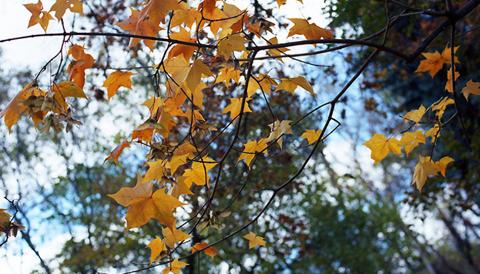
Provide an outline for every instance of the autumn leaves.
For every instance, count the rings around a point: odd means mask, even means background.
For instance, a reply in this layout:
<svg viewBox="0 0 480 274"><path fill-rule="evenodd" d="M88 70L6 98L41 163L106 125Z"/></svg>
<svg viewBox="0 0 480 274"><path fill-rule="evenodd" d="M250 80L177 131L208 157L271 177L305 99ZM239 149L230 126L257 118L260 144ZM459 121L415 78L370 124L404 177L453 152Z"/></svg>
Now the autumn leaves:
<svg viewBox="0 0 480 274"><path fill-rule="evenodd" d="M384 134L376 134L364 144L371 150L371 158L377 163L381 161L391 153L396 155L400 155L403 148L407 156L416 148L427 143L427 138L430 140L431 146L435 147L437 140L440 135L442 127L454 116L444 119L443 117L448 108L455 105L455 99L448 96L444 96L427 108L422 105L417 109L412 110L404 115L404 121L410 123L408 130L402 134L400 140L394 137L387 138ZM441 53L437 51L429 53L423 53L425 59L421 61L416 71L418 73L428 72L432 78L446 65L451 66L447 73L447 82L445 86L445 90L452 95L455 91L453 82L461 75L458 72L452 73L452 61L456 64L460 63L458 57L454 56L459 47L455 47L452 52L452 48L445 48ZM434 176L439 175L446 176L446 167L454 161L451 157L445 156L437 161L432 160L430 156L426 156L420 155L413 176L413 184L415 184L418 190L422 190L428 178ZM461 91L467 101L471 94L476 95L480 95L480 84L469 80L466 85ZM408 131L415 127L419 127L422 124L432 126L424 130ZM430 148L430 153L434 150ZM431 113L430 117L426 116ZM457 115L456 111L453 115Z"/></svg>

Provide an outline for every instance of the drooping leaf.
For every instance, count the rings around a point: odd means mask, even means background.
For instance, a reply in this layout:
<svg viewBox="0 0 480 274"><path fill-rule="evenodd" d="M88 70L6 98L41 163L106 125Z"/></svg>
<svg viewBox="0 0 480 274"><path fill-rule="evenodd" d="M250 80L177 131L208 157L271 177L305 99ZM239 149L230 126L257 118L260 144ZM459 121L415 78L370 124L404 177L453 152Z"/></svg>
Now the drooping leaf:
<svg viewBox="0 0 480 274"><path fill-rule="evenodd" d="M467 101L472 93L474 95L480 95L480 82L475 82L471 80L469 80L466 84L466 86L462 89L462 93L464 96Z"/></svg>

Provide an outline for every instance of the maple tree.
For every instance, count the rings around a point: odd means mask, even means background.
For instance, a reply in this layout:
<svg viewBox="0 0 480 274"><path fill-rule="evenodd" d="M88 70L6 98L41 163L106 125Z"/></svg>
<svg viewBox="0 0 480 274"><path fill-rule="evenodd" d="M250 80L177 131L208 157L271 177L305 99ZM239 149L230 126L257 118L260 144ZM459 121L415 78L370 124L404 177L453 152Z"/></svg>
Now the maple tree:
<svg viewBox="0 0 480 274"><path fill-rule="evenodd" d="M441 51L428 51L429 44L446 26L450 26L454 37L456 23L476 8L480 2L472 0L455 9L448 5L445 14L436 15L424 9L417 12L446 18L446 23L433 32L409 55L387 45L389 30L412 7L408 7L398 15L389 15L382 31L361 39L335 38L336 29L320 26L306 18L287 18L288 30L287 41L280 41L275 35L275 27L278 23L241 9L227 1L208 0L190 3L171 0L150 0L131 8L126 18L110 18L120 32L68 31L64 23L66 13L82 17L84 4L81 0L57 0L48 10L41 1L24 5L31 16L27 27L39 25L46 33L0 40L1 43L36 37L62 37L61 49L0 113L10 132L23 116L30 119L35 127L45 132L74 131L81 126L81 120L75 118L76 106L92 94L84 90L90 71L101 65L94 57L95 49L84 44L82 37L128 38L130 44L125 49L134 58L140 54L156 56L147 66L152 84L147 100L138 107L148 111L148 115L105 157L105 161L120 165L125 151L147 148L148 152L143 155L143 169L133 187L122 185L108 195L125 209L126 229L141 228L152 222L160 225L157 235L147 244L151 251L149 265L132 271L141 271L165 265L164 272L178 273L189 264L183 261L202 252L213 258L218 252L217 245L234 237L243 237L250 248L269 245L262 236L254 234L254 225L271 206L275 198L292 184L325 141L341 125L335 111L351 86L378 56L385 53L411 62L419 60L416 73L428 73L432 79L444 69L446 73L445 94L428 106L420 106L405 113L397 126L408 125L407 130L398 130L389 134L375 133L364 145L370 149L372 159L377 165L391 154L403 158L424 147L426 153L419 155L411 181L421 192L430 177L446 176L448 168L457 161L446 153L437 159L432 155L443 129L458 113L445 117L458 103L458 93L468 100L480 94L480 83L471 79L461 89L456 83L460 75L456 68L462 64L462 56L457 56L458 47L453 37ZM309 149L300 165L282 182L272 182L271 193L258 211L241 224L216 239L200 242L195 235L229 215L216 204L225 177L245 161L243 173L249 174L259 158L266 158L285 149L285 143L295 138L307 143ZM278 62L288 58L303 63L297 57L323 54L356 45L372 49L358 69L335 96L305 112L281 118L275 114L273 107L276 96L287 96L291 100L299 100L300 96L314 98L322 91L303 75L287 75L260 69L264 60ZM105 80L97 88L106 88L108 101L112 102L124 92L135 93L137 74L126 68L113 69L105 66ZM260 129L250 132L247 118L261 112L268 114ZM2 210L1 226L8 234L23 227L13 222L8 214ZM302 123L313 114L325 117L322 124L312 128L302 128ZM298 46L327 45L326 49L287 54ZM242 175L238 195L231 195L231 203L235 203L249 177ZM47 32L52 20L61 24L64 32ZM58 61L56 73L50 77L42 72ZM42 77L49 78L48 85L42 84ZM280 9L287 1L276 1ZM69 65L64 69L64 53Z"/></svg>

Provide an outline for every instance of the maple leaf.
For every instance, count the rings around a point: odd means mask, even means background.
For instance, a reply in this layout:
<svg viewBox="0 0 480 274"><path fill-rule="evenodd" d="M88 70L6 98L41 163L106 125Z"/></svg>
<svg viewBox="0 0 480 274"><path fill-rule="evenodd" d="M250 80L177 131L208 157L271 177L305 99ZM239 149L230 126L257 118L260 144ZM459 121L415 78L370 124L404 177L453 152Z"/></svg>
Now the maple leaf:
<svg viewBox="0 0 480 274"><path fill-rule="evenodd" d="M467 101L468 101L469 95L471 94L476 95L480 95L480 82L475 82L471 80L469 80L466 84L466 86L462 89L462 93Z"/></svg>
<svg viewBox="0 0 480 274"><path fill-rule="evenodd" d="M230 103L223 109L223 113L227 113L230 112L230 118L233 120L237 118L240 114L242 111L242 105L243 98L230 98ZM251 99L250 98L246 98L245 103L243 109L243 113L252 112L248 104L248 103Z"/></svg>
<svg viewBox="0 0 480 274"><path fill-rule="evenodd" d="M414 122L416 124L420 122L426 112L426 109L422 104L418 109L407 112L402 119Z"/></svg>
<svg viewBox="0 0 480 274"><path fill-rule="evenodd" d="M217 77L215 83L224 83L227 88L229 87L229 83L233 80L236 83L238 83L240 79L241 73L241 71L232 66L225 66L220 69Z"/></svg>
<svg viewBox="0 0 480 274"><path fill-rule="evenodd" d="M103 86L107 88L107 94L109 99L114 96L120 87L123 87L131 89L132 85L131 77L134 73L127 71L114 71L107 77L103 84Z"/></svg>
<svg viewBox="0 0 480 274"><path fill-rule="evenodd" d="M429 156L420 156L417 164L414 171L413 182L416 186L419 191L423 191L422 190L428 177L436 175L438 173L445 177L446 175L446 169L448 165L454 161L452 157L446 156L437 161L433 161Z"/></svg>
<svg viewBox="0 0 480 274"><path fill-rule="evenodd" d="M267 140L265 139L261 139L257 141L256 140L252 140L244 144L244 148L243 152L239 155L238 161L245 160L246 164L250 167L250 165L256 154L257 153L264 151L267 147Z"/></svg>
<svg viewBox="0 0 480 274"><path fill-rule="evenodd" d="M49 21L53 19L53 17L48 13L50 12L43 11L43 5L41 1L39 0L36 4L32 3L28 4L24 4L24 6L31 14L31 16L29 20L28 27L35 26L33 25L39 24L43 29L46 33L49 23Z"/></svg>
<svg viewBox="0 0 480 274"><path fill-rule="evenodd" d="M56 0L54 4L50 7L50 12L54 11L55 13L55 17L60 21L63 17L67 9L68 9L73 13L77 13L81 15L83 14L83 5L82 0Z"/></svg>
<svg viewBox="0 0 480 274"><path fill-rule="evenodd" d="M180 230L177 230L174 225L172 228L164 228L162 229L162 233L164 237L165 244L170 248L174 248L176 244L192 237L188 234Z"/></svg>
<svg viewBox="0 0 480 274"><path fill-rule="evenodd" d="M195 253L200 250L203 250L204 253L210 257L214 258L217 254L217 249L214 247L207 247L209 246L208 243L204 242L199 242L201 243L196 243L196 244L192 246L191 252L194 253Z"/></svg>
<svg viewBox="0 0 480 274"><path fill-rule="evenodd" d="M149 167L143 179L143 182L148 182L153 180L157 180L160 181L164 175L165 173L166 161L164 160L156 160L158 161L149 162L147 163Z"/></svg>
<svg viewBox="0 0 480 274"><path fill-rule="evenodd" d="M72 56L74 60L69 65L67 69L70 75L70 80L77 84L78 87L83 88L85 81L85 70L89 68L93 67L95 59L89 54L85 52L83 47L79 45L72 45L69 49L68 54Z"/></svg>
<svg viewBox="0 0 480 274"><path fill-rule="evenodd" d="M31 96L44 96L46 92L30 83L23 88L9 103L4 110L0 111L0 118L2 117L4 118L4 122L9 130L10 132L13 125L17 123L21 116L27 111L28 107L22 103Z"/></svg>
<svg viewBox="0 0 480 274"><path fill-rule="evenodd" d="M118 164L118 160L121 155L122 154L124 149L130 147L130 142L127 140L125 140L113 150L105 160L106 161L111 160L116 164Z"/></svg>
<svg viewBox="0 0 480 274"><path fill-rule="evenodd" d="M450 68L447 73L447 82L445 86L445 90L446 90L451 93L455 92L453 90L452 72L451 68ZM455 70L454 74L455 80L456 81L460 75L460 73Z"/></svg>
<svg viewBox="0 0 480 274"><path fill-rule="evenodd" d="M243 51L245 50L245 46L246 40L241 34L233 34L231 35L230 35L218 42L217 50L219 55L224 57L226 59L230 59L231 56L234 51Z"/></svg>
<svg viewBox="0 0 480 274"><path fill-rule="evenodd" d="M187 3L181 2L179 6L179 8L174 11L174 14L170 22L171 28L173 28L182 24L188 27L192 27L192 26L195 22L199 22L202 18L201 14L197 9L191 8L188 7Z"/></svg>
<svg viewBox="0 0 480 274"><path fill-rule="evenodd" d="M311 95L315 95L313 88L310 84L304 77L300 76L292 78L282 78L276 89L277 91L284 90L289 92L293 94L297 88L297 87L301 87L306 90L310 92Z"/></svg>
<svg viewBox="0 0 480 274"><path fill-rule="evenodd" d="M182 269L189 264L182 262L177 259L176 259L170 263L169 267L163 269L162 274L168 274L171 272L175 274L180 274Z"/></svg>
<svg viewBox="0 0 480 274"><path fill-rule="evenodd" d="M213 74L207 65L198 59L196 60L195 60L191 67L185 80L186 85L189 89L192 92L196 91L196 89L200 83L202 76L212 76Z"/></svg>
<svg viewBox="0 0 480 274"><path fill-rule="evenodd" d="M51 88L53 92L60 93L64 98L69 97L83 98L87 98L87 97L85 93L82 88L79 87L75 82L67 81L62 81L64 82L57 83L53 83Z"/></svg>
<svg viewBox="0 0 480 274"><path fill-rule="evenodd" d="M153 96L151 96L148 100L143 103L143 105L147 107L149 110L150 114L150 118L154 119L158 116L160 107L162 107L164 104L163 100L161 98Z"/></svg>
<svg viewBox="0 0 480 274"><path fill-rule="evenodd" d="M196 47L182 44L176 44L176 45L172 47L168 55L169 59L182 54L185 59L185 60L189 60L192 56L196 49ZM190 32L185 29L186 28L181 27L180 28L179 32L173 32L170 34L170 38L173 39L181 41L190 42L195 42L195 39L191 38Z"/></svg>
<svg viewBox="0 0 480 274"><path fill-rule="evenodd" d="M182 176L185 178L185 185L190 186L194 183L199 186L209 184L209 179L208 172L218 164L212 159L208 157L205 157L200 160L194 161L190 169L186 169Z"/></svg>
<svg viewBox="0 0 480 274"><path fill-rule="evenodd" d="M301 18L288 18L294 25L289 29L288 37L295 35L295 34L302 35L309 40L332 39L333 39L333 33L329 30L322 28L318 26L314 23L309 23L308 20Z"/></svg>
<svg viewBox="0 0 480 274"><path fill-rule="evenodd" d="M187 163L187 159L189 155L190 154L183 154L179 155L173 155L170 161L169 160L170 170L173 175L179 167L186 164Z"/></svg>
<svg viewBox="0 0 480 274"><path fill-rule="evenodd" d="M160 26L151 21L148 17L145 17L141 11L131 8L131 14L129 18L116 24L118 26L124 30L129 32L130 34L144 36L155 37L160 30ZM147 47L153 50L155 44L155 40L135 38L132 38L130 42L130 47L134 47L142 40Z"/></svg>
<svg viewBox="0 0 480 274"><path fill-rule="evenodd" d="M387 139L383 134L379 134L377 133L369 140L363 144L368 147L371 151L371 158L375 161L375 165L382 160L391 152L398 155L401 153L401 147L400 143L397 139L391 138Z"/></svg>
<svg viewBox="0 0 480 274"><path fill-rule="evenodd" d="M249 232L249 233L243 236L243 238L247 239L249 242L249 249L256 248L254 247L261 246L265 246L266 242L265 242L263 237L259 236L252 232Z"/></svg>
<svg viewBox="0 0 480 274"><path fill-rule="evenodd" d="M257 77L252 77L252 78L249 82L248 88L247 89L247 93L250 98L257 90L261 90L266 93L269 94L271 93L272 86L276 86L277 82L269 76L266 74L262 74Z"/></svg>
<svg viewBox="0 0 480 274"><path fill-rule="evenodd" d="M445 61L440 52L436 51L432 53L429 53L425 52L421 54L427 59L421 61L415 72L420 73L427 72L431 75L432 79L442 68L445 62Z"/></svg>
<svg viewBox="0 0 480 274"><path fill-rule="evenodd" d="M323 131L319 129L317 130L306 130L300 137L306 140L307 140L308 144L312 145L313 144L320 138L322 132Z"/></svg>
<svg viewBox="0 0 480 274"><path fill-rule="evenodd" d="M153 136L153 134L156 128L155 124L149 121L148 121L143 124L137 127L132 133L132 140L140 140L146 142L150 142Z"/></svg>
<svg viewBox="0 0 480 274"><path fill-rule="evenodd" d="M425 141L425 137L422 132L421 130L414 132L407 132L403 134L399 144L403 147L404 147L405 152L408 156L410 152L414 149L420 144L425 144L426 140Z"/></svg>
<svg viewBox="0 0 480 274"><path fill-rule="evenodd" d="M442 53L435 51L431 53L425 52L421 54L425 57L425 60L422 60L417 68L416 72L419 73L428 72L432 78L442 69L445 64L451 64L451 49L447 47L443 51ZM458 58L456 56L453 61L458 64ZM454 53L459 49L455 46Z"/></svg>
<svg viewBox="0 0 480 274"><path fill-rule="evenodd" d="M274 141L282 148L283 140L283 136L287 134L292 134L291 126L290 125L291 121L289 120L283 120L281 121L277 120L270 124L269 125L269 126L271 130L270 134L266 140L267 142Z"/></svg>
<svg viewBox="0 0 480 274"><path fill-rule="evenodd" d="M162 239L157 236L156 238L149 242L151 243L147 244L151 251L150 258L150 264L151 264L159 257L162 252L166 250L165 244L162 240Z"/></svg>
<svg viewBox="0 0 480 274"><path fill-rule="evenodd" d="M185 182L185 178L182 176L178 176L176 181L174 187L172 191L172 196L177 197L178 197L183 194L188 195L192 195L193 193L190 189L191 185L187 185Z"/></svg>
<svg viewBox="0 0 480 274"><path fill-rule="evenodd" d="M168 227L172 227L175 223L175 219L172 212L178 207L184 205L178 199L168 194L166 194L164 189L159 189L152 194L152 184L147 182L143 182L140 176L138 176L136 187L122 187L117 193L108 195L121 205L128 208L126 217L128 229L142 226L148 222L152 218L157 220Z"/></svg>
<svg viewBox="0 0 480 274"><path fill-rule="evenodd" d="M455 161L454 160L454 159L448 156L444 156L439 160L435 162L435 168L444 178L446 175L446 169L449 164Z"/></svg>
<svg viewBox="0 0 480 274"><path fill-rule="evenodd" d="M129 206L136 203L149 198L152 194L152 184L142 182L140 176L138 176L136 185L133 187L122 187L117 193L107 195L112 198L119 204L125 207Z"/></svg>
<svg viewBox="0 0 480 274"><path fill-rule="evenodd" d="M428 177L433 175L437 172L434 166L434 164L432 160L428 157L420 156L417 164L415 167L413 178L413 182L416 186L420 192L423 188Z"/></svg>

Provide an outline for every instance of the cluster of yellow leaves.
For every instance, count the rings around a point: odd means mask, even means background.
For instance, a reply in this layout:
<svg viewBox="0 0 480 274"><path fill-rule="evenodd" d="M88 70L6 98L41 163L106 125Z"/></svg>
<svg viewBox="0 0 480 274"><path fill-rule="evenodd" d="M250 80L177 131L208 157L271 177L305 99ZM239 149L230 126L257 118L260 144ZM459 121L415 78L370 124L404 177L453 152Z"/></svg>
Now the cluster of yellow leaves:
<svg viewBox="0 0 480 274"><path fill-rule="evenodd" d="M65 115L69 114L68 113L69 106L65 99L69 97L82 98L86 98L86 96L82 89L73 82L67 81L59 83L53 83L50 87L48 91L46 91L31 83L24 87L9 103L4 110L0 112L0 117L3 117L5 123L10 131L14 124L16 124L22 115L27 115L31 117L35 126L38 126L44 119L49 112Z"/></svg>
<svg viewBox="0 0 480 274"><path fill-rule="evenodd" d="M29 20L28 27L35 26L33 25L39 24L44 30L46 33L49 23L49 21L54 19L50 13L54 11L56 19L59 21L62 19L67 9L68 9L73 13L83 14L83 5L82 0L56 0L54 4L51 7L49 11L43 10L43 4L40 0L36 3L24 4L25 8L32 14Z"/></svg>
<svg viewBox="0 0 480 274"><path fill-rule="evenodd" d="M422 105L417 109L411 110L404 115L403 119L408 122L413 122L412 126L416 126L420 124L424 116L430 111L435 117L432 127L423 132L420 130L413 132L407 132L403 134L400 140L393 138L388 138L381 134L376 134L369 140L364 143L371 151L371 158L377 163L382 160L391 153L400 155L403 148L407 156L417 147L421 144L426 144L426 138L431 138L431 142L434 146L440 134L443 123L442 119L448 107L455 104L455 100L448 96L444 96L427 108ZM452 49L447 47L441 53L437 51L422 53L425 59L421 61L416 71L418 73L428 72L432 78L446 65L450 65L450 69L447 72L447 81L445 86L445 90L450 93L454 93L454 83L461 75L456 70L452 72L452 54L456 53L459 47ZM437 161L432 160L430 156L420 156L413 175L413 182L416 186L418 190L422 190L428 178L439 174L445 177L447 166L454 161L452 157L446 156ZM480 83L469 80L461 91L467 101L471 94L476 95L480 95ZM456 65L460 63L458 57L453 56L453 60Z"/></svg>
<svg viewBox="0 0 480 274"><path fill-rule="evenodd" d="M127 208L126 221L128 229L142 226L153 219L163 225L162 237L157 237L150 242L151 263L190 236L176 229L175 210L185 204L180 203L181 195L192 195L192 186L209 186L211 170L218 164L206 155L198 156L198 149L187 141L177 144L173 135L177 128L188 125L193 135L217 129L207 123L203 115L205 94L213 85L220 84L228 89L232 83L246 86L241 96L232 94L223 110L233 120L244 113L253 112L248 103L254 101L257 91L270 95L272 91L294 93L301 88L315 95L312 85L303 76L271 78L268 74L250 75L246 78L241 69L245 62L230 62L239 57L245 60L250 56L247 45L252 43L251 37L263 38L263 34L270 33L273 37L267 40L269 45L280 44L271 29L272 23L251 18L246 11L224 1L210 0L197 1L194 5L186 1L166 0L148 0L137 9L131 8L129 17L115 24L128 33L138 36L131 39L130 46L139 48L141 42L153 51L159 33L168 27L168 38L174 42L168 46L168 56L155 68L166 76L166 92L160 97L151 96L143 105L148 108L148 118L134 129L105 159L118 164L121 154L135 142L149 145L153 149L148 155L145 174L139 177L135 186L122 188L110 196L119 204ZM83 90L86 80L86 71L94 66L95 60L81 45L73 44L67 52L73 60L68 64L69 81L54 84L45 91L33 83L25 87L0 114L9 129L24 115L29 115L36 126L45 121L48 114L52 113L70 117L71 110L66 97L87 98ZM41 1L24 5L31 14L29 27L38 24L46 31L53 14L59 22L68 10L73 13L83 14L82 0L56 0L47 12ZM245 160L249 168L256 154L267 153L267 146L277 144L282 148L283 137L292 133L290 120L277 120L270 124L270 132L267 137L247 142L238 160ZM293 25L289 30L288 37L296 35L313 40L333 38L333 32L301 18L291 18ZM110 100L121 87L132 89L132 73L128 71L112 71L102 84L107 91L107 96ZM211 59L196 58L201 53L200 39L205 36L215 42L209 45L217 55ZM307 130L300 136L310 144L317 142L321 135L321 130ZM217 253L216 249L203 242L192 246L192 253L201 250L213 257ZM263 238L249 232L245 237L249 242L250 247L265 245ZM175 259L164 271L178 273L186 264ZM265 52L274 56L285 54L289 49L285 47L273 47ZM154 154L153 150L162 150L162 155ZM287 2L283 0L278 2L279 7Z"/></svg>

